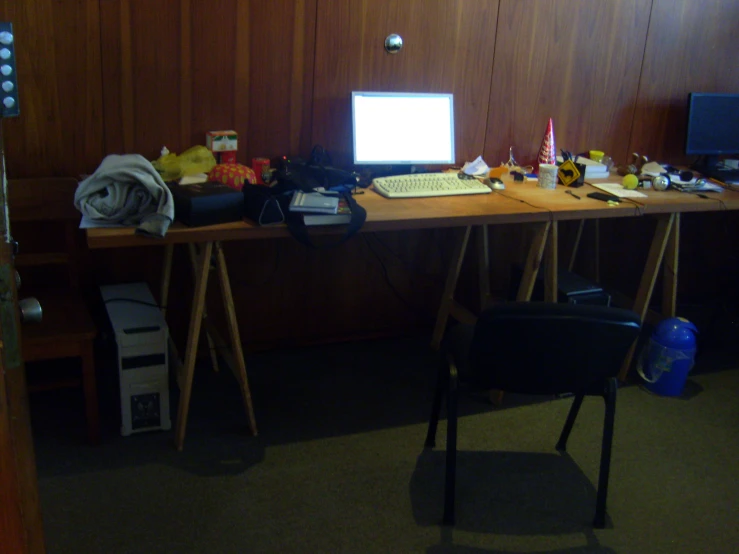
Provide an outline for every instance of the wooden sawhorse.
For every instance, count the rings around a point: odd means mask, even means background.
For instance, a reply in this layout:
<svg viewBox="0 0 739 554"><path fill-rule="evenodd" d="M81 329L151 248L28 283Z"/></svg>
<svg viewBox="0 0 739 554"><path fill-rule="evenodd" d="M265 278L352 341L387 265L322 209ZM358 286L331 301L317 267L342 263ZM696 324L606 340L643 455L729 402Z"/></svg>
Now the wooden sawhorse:
<svg viewBox="0 0 739 554"><path fill-rule="evenodd" d="M203 322L214 368L218 371L217 352L219 350L234 373L240 388L251 433L256 436L258 432L256 423L243 353L225 257L220 240L196 244L188 243L195 281L184 362L180 364L176 348L170 336L170 347L177 362L177 382L181 392L179 401L177 418L175 424L175 445L178 450L183 450L198 344ZM208 281L212 263L217 270L231 344L232 355L228 354L225 341L221 338L212 322L208 319L205 304ZM162 312L166 315L173 258L174 244L167 244L165 248L164 262L161 285L161 300Z"/></svg>

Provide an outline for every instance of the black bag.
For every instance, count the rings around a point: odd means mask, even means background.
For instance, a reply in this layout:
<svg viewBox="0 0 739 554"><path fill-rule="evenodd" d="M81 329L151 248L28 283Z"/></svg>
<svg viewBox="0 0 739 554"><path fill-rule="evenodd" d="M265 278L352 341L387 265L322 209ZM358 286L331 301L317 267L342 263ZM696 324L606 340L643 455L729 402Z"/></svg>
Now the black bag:
<svg viewBox="0 0 739 554"><path fill-rule="evenodd" d="M321 146L314 146L310 158L306 161L301 158L284 158L273 176L278 185L287 189L309 192L320 187L327 191L334 192L353 192L357 187L357 178L353 173L332 167L330 156Z"/></svg>
<svg viewBox="0 0 739 554"><path fill-rule="evenodd" d="M319 187L336 194L346 202L351 212L351 219L344 234L338 241L320 246L325 247L336 246L346 241L360 230L366 219L366 210L357 204L351 192L357 187L357 179L352 173L332 167L323 163L327 155L321 147L315 147L308 162L298 158L286 159L273 175L274 183L271 187L248 184L244 186L245 215L260 225L266 225L285 222L294 238L310 247L319 248L313 241L303 220L303 214L289 211L289 205L294 191L314 192Z"/></svg>
<svg viewBox="0 0 739 554"><path fill-rule="evenodd" d="M288 206L292 193L281 193L269 187L261 185L255 185L246 183L242 190L244 197L244 215L261 226L283 223L286 221L285 215L288 211ZM287 202L282 201L281 195L285 197Z"/></svg>

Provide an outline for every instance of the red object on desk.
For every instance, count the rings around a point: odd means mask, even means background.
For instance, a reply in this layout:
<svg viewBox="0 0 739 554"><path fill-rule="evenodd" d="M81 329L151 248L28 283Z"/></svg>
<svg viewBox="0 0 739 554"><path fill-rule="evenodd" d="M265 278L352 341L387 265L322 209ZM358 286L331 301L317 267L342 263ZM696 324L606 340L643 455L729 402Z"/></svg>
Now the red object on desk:
<svg viewBox="0 0 739 554"><path fill-rule="evenodd" d="M226 151L218 153L219 159L220 164L237 164L236 151Z"/></svg>
<svg viewBox="0 0 739 554"><path fill-rule="evenodd" d="M556 150L552 119L550 117L546 131L541 144L537 160L537 168L539 164L556 164Z"/></svg>
<svg viewBox="0 0 739 554"><path fill-rule="evenodd" d="M208 180L222 183L237 190L241 190L246 183L256 184L257 180L253 170L241 164L223 164L215 166L208 175Z"/></svg>
<svg viewBox="0 0 739 554"><path fill-rule="evenodd" d="M255 173L258 184L264 184L263 176L264 170L270 168L270 161L268 158L260 157L256 157L252 159L252 169Z"/></svg>

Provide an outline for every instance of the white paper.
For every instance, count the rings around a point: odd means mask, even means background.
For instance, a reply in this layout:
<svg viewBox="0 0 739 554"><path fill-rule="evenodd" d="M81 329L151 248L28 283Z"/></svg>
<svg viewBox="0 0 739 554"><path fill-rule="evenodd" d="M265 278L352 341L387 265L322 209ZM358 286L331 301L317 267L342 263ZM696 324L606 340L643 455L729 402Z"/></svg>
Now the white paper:
<svg viewBox="0 0 739 554"><path fill-rule="evenodd" d="M610 194L623 198L630 198L643 197L647 199L648 195L633 189L625 189L620 183L592 183L592 186Z"/></svg>
<svg viewBox="0 0 739 554"><path fill-rule="evenodd" d="M666 172L666 169L660 164L656 162L648 162L642 166L641 170L641 174L651 176L657 176L662 174Z"/></svg>
<svg viewBox="0 0 739 554"><path fill-rule="evenodd" d="M193 174L195 175L183 176L179 181L180 186L185 186L187 185L204 183L208 181L208 175L204 173Z"/></svg>
<svg viewBox="0 0 739 554"><path fill-rule="evenodd" d="M462 170L465 174L473 176L483 175L487 176L490 168L488 166L484 161L480 155L472 162L466 162L463 167Z"/></svg>

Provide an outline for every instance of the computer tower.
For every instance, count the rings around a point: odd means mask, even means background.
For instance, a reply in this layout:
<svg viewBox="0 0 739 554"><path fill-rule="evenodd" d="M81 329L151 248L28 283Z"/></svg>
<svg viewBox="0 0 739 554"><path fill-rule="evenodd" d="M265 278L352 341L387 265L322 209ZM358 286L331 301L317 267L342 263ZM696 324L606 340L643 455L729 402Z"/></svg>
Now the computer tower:
<svg viewBox="0 0 739 554"><path fill-rule="evenodd" d="M582 304L610 306L611 297L600 285L596 284L581 276L559 267L558 272L558 302L563 303ZM514 301L523 273L521 266L512 265L509 299ZM537 277L531 299L535 301L544 301L544 285L542 277L543 269Z"/></svg>
<svg viewBox="0 0 739 554"><path fill-rule="evenodd" d="M574 304L585 304L610 306L611 298L600 286L579 275L560 268L558 272L558 294L559 302L566 302Z"/></svg>
<svg viewBox="0 0 739 554"><path fill-rule="evenodd" d="M168 330L165 320L146 283L101 286L100 291L116 339L118 373L120 388L121 414L121 432L123 436L151 430L167 430L171 428L169 397L168 352Z"/></svg>

